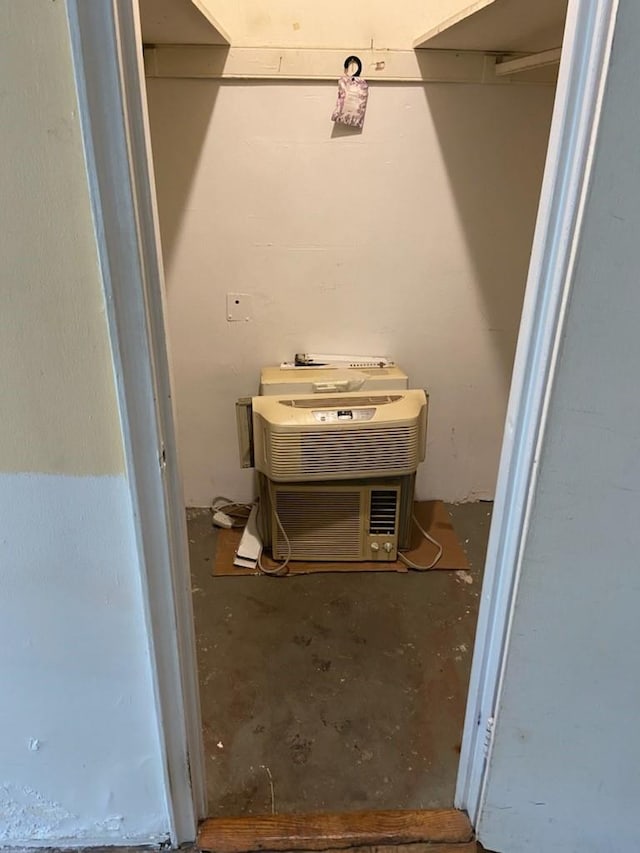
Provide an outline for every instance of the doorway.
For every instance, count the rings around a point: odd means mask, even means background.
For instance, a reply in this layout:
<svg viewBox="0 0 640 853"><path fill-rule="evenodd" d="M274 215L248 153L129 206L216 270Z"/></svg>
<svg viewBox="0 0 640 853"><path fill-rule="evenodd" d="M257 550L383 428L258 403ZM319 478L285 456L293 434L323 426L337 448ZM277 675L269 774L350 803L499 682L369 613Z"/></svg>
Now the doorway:
<svg viewBox="0 0 640 853"><path fill-rule="evenodd" d="M167 306L189 522L210 815L258 814L266 812L453 806L491 502L554 96L553 85L487 86L481 83L394 83L374 88L364 133L334 136L327 109L335 84L148 77L147 91L165 269ZM444 499L462 546L474 552L471 568L406 576L369 574L280 579L212 577L217 548L207 505L219 494L240 502L255 497L252 473L239 470L233 413L235 398L257 392L259 369L305 350L388 352L431 397L428 456L419 473L419 498ZM230 291L247 292L249 320L229 322L225 300ZM343 198L352 200L357 233L342 240L343 219L352 213ZM343 193L336 194L327 176L334 174Z"/></svg>
<svg viewBox="0 0 640 853"><path fill-rule="evenodd" d="M555 335L558 330L560 320L558 315L556 315L552 330L549 324L546 328L549 333L548 337L550 338L547 345L546 354L548 355L552 351L554 343L556 339ZM561 125L566 121L568 120L566 115L569 111L569 107L573 104L571 97L575 96L575 92L565 91L563 95L567 100L562 105L562 109L560 112L560 117L559 122ZM527 324L525 324L525 328L527 335L533 337L533 335L536 330L536 318L532 317L534 305L529 305L527 317L530 322L527 328ZM160 448L161 446L161 452L159 456L161 470L167 457L167 449L170 457L172 451L171 436L169 436L169 440L166 444L161 441ZM586 135L586 143L584 138L581 142L583 147L581 153L584 154L582 164L578 167L582 170L580 174L581 174L583 178L587 170L584 162L588 159L584 153L588 147L588 140L591 138L588 132ZM126 48L130 50L132 45L132 37L136 35L135 28L133 32L125 32L121 31L120 36L124 35L126 37L124 41ZM167 487L166 481L162 488L162 492L165 496L168 494L172 495L174 501L173 508L176 509L176 502L177 494L174 490L172 493L173 486ZM184 666L185 661L189 662L189 651L183 647L181 653L183 664L183 674L189 675L189 668ZM596 95L592 92L590 96L586 98L584 102L579 105L584 111L586 102L588 107L593 107L596 100ZM174 789L175 797L174 808L176 805L177 801L185 792L185 787L183 786L176 785ZM185 700L185 705L189 705L189 699L188 692L185 688L184 679L181 686L181 698ZM163 377L161 376L159 381L156 374L155 381L155 384L153 380L149 383L149 388L153 389L158 387L158 382L161 387L163 382ZM500 540L503 530L501 529L493 533L491 538L495 540L499 549ZM567 128L563 126L560 126L557 130L555 145L557 145L559 141L562 141L562 132ZM160 329L156 326L155 331L156 335L155 344L159 341L164 345L163 337ZM178 839L183 838L187 838L189 830L187 829L183 831L176 831L175 836ZM548 226L550 219L552 222L554 213L553 209L550 211L552 212L546 211L546 220L545 225ZM169 725L169 729L167 733L168 737L168 743L171 739L170 734L175 722L169 714L168 719L173 720ZM566 162L563 164L561 156L558 162L553 164L556 170L563 167L566 168ZM503 458L503 465L501 471L501 476L505 477L508 471L505 471L505 462L514 461ZM162 346L161 348L154 353L155 357L150 359L151 362L156 361L163 351ZM147 186L147 196L149 195L148 191L150 186L150 181L144 181L145 176L143 173L142 178L142 187ZM153 633L157 633L158 638L162 638L163 632L157 625ZM126 324L120 322L116 330L124 335L123 330ZM577 63L576 67L572 67L570 70L572 74L579 74L580 69ZM174 603L180 599L180 595L176 595L176 589L174 584L173 595L173 599ZM542 245L543 255L547 245L544 242L544 234L539 238ZM165 410L164 415L165 421L164 425L170 424L170 419L169 415ZM536 420L537 413L535 411L532 415L530 412L529 424ZM579 191L583 184L581 184L575 191L572 201L579 196ZM557 174L553 174L550 186L553 190L554 182L557 179ZM501 508L501 525L504 525L504 505ZM150 339L153 339L154 328L150 329L147 325L146 334L152 333ZM546 381L550 380L548 374L540 380L543 387ZM146 237L148 241L147 247L149 246L149 242L153 245L155 240L151 239L148 233ZM190 751L193 758L195 759L197 750L192 748ZM510 451L513 451L513 436L509 436L509 442L512 446ZM151 265L152 257L148 256L145 259L146 263ZM191 730L191 735L193 735L193 730L188 722L186 726L187 731ZM147 313L146 317L149 321L149 315L154 313L154 309L152 305L151 311ZM471 693L470 698L472 702L476 701L477 696ZM566 214L566 209L560 205L560 213ZM546 316L541 320L538 316L537 321L539 323L550 318ZM521 373L527 365L520 364L519 369ZM127 402L128 398L125 388L125 393L123 393L123 399ZM162 413L159 414L156 409L156 415L162 422ZM188 793L194 789L188 784L186 787ZM140 111L138 118L138 124L140 117L144 115L144 111ZM570 47L572 51L576 48L575 44L571 43ZM136 460L132 454L130 462L135 463ZM165 528L167 529L172 527L172 520ZM524 383L520 382L520 386L519 391L521 392ZM164 594L165 598L169 594L165 588ZM131 415L131 405L128 408L128 414ZM526 352L525 351L525 361L529 360ZM96 158L100 166L100 158L98 155ZM158 461L158 455L155 456L156 466ZM547 198L547 203L553 208L553 206ZM150 206L151 212L153 212L153 202ZM558 210L555 210L556 220L558 216ZM101 174L99 166L97 170L99 176ZM181 606L178 604L177 610L181 611ZM114 331L114 340L116 340L117 336ZM129 429L129 423L126 424L126 429ZM566 158L567 152L566 150L563 152ZM562 272L566 272L566 268L562 268ZM178 530L178 528L174 526L174 532ZM522 449L516 446L514 450ZM182 741L184 747L185 742L184 737ZM140 139L138 139L136 143L140 144ZM551 317L553 320L554 316L552 311ZM179 563L179 559L176 559L175 563ZM554 258L558 259L557 252ZM143 455L145 454L138 454L138 458ZM121 334L120 341L124 339ZM159 674L161 674L161 666L159 669ZM569 79L568 82L576 82ZM536 260L540 263L540 257ZM534 293L534 297L540 295ZM526 486L522 492L526 492ZM93 13L87 12L88 16ZM164 350L165 356L166 361L166 350ZM544 205L544 194L543 196L543 207ZM529 450L530 448L531 443L529 441ZM176 535L179 537L179 530ZM129 72L131 72L132 68L129 68ZM116 305L116 315L118 310ZM516 394L516 404L518 401ZM161 698L161 702L166 701ZM97 202L94 198L94 204ZM472 690L474 685L472 681ZM538 325L537 332L540 328ZM575 36L574 32L571 36ZM87 88L91 89L91 85ZM137 178L141 178L139 174ZM154 255L152 251L150 255ZM533 303L537 300L533 299ZM136 476L134 470L134 478ZM502 497L504 501L504 493ZM179 582L177 586L181 586ZM191 670L191 674L193 674L193 670ZM224 750L224 742L222 748ZM186 819L186 823L188 823L188 819ZM152 237L157 236L152 234ZM117 315L115 320L118 320ZM139 72L139 65L138 67L138 74ZM142 149L144 152L144 145ZM136 420L133 418L132 422ZM196 812L198 810L196 805ZM95 145L95 139L93 141ZM565 245L565 251L567 248ZM550 253L551 256L554 253ZM520 381L523 377L520 377ZM135 470L135 464L133 466ZM174 551L174 557L176 556ZM182 615L184 616L184 610ZM159 692L162 694L162 690ZM179 752L179 749L175 750ZM197 778L194 780L197 782ZM572 59L576 57L572 57Z"/></svg>

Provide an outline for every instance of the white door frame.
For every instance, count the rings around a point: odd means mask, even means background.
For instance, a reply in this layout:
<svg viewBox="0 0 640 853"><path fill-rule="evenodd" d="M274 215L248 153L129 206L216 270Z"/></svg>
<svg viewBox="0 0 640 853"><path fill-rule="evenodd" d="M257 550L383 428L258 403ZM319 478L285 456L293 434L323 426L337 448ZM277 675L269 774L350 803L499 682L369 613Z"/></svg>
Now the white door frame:
<svg viewBox="0 0 640 853"><path fill-rule="evenodd" d="M169 363L164 316L164 280L149 133L138 5L134 0L67 0L69 27L93 216L104 288L134 518L145 607L171 839L174 845L195 840L198 820L206 816L206 786L185 513L177 458Z"/></svg>
<svg viewBox="0 0 640 853"><path fill-rule="evenodd" d="M585 201L588 189L618 4L618 0L569 0L558 83L509 399L479 613L455 799L455 806L467 811L475 827L481 809L503 681L524 546L528 532L551 391L553 387Z"/></svg>
<svg viewBox="0 0 640 853"><path fill-rule="evenodd" d="M135 521L161 740L172 844L192 841L206 807L203 750L185 519L177 455L164 312L164 282L149 135L138 9L135 0L67 0L77 89L94 219L104 283ZM474 825L481 805L491 727L497 712L522 553L528 527L550 391L552 387L591 164L618 0L570 0L561 68L510 395L476 639L455 803L468 812Z"/></svg>

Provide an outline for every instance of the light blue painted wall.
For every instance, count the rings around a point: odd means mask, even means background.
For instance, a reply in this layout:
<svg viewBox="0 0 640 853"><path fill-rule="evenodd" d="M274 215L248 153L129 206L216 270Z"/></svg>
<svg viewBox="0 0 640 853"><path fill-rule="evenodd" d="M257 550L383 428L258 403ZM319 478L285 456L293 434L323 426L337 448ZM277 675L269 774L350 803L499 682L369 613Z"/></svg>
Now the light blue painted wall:
<svg viewBox="0 0 640 853"><path fill-rule="evenodd" d="M596 156L550 413L516 607L503 696L497 718L494 752L489 770L486 803L478 828L484 846L502 853L610 853L640 849L635 821L640 795L640 739L637 730L640 697L640 394L637 389L640 355L640 61L636 40L640 31L640 4L633 0L621 0Z"/></svg>
<svg viewBox="0 0 640 853"><path fill-rule="evenodd" d="M136 549L128 484L123 475L74 477L42 474L0 474L0 563L3 583L0 598L0 685L0 846L149 844L167 839L168 821L139 576L135 558Z"/></svg>

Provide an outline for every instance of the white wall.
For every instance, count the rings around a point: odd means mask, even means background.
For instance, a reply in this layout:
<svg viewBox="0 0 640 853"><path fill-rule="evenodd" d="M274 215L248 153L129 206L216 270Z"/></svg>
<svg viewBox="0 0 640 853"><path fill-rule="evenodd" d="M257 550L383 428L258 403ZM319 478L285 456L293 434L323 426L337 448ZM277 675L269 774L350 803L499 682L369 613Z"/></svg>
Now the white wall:
<svg viewBox="0 0 640 853"><path fill-rule="evenodd" d="M169 820L138 563L103 295L95 245L73 79L65 4L26 0L0 0L0 73L3 91L0 103L2 204L0 210L0 563L3 589L0 598L0 756L0 846L114 845L157 842L167 839Z"/></svg>
<svg viewBox="0 0 640 853"><path fill-rule="evenodd" d="M596 853L638 850L638 834L634 818L640 796L640 767L638 650L640 646L640 438L640 398L636 392L640 357L638 272L640 265L640 152L637 142L640 126L636 82L640 73L636 34L640 29L640 5L632 0L621 1L594 165L546 433L516 603L502 699L498 713L484 809L479 826L479 838L487 848L508 853Z"/></svg>
<svg viewBox="0 0 640 853"><path fill-rule="evenodd" d="M428 460L419 474L418 495L457 501L492 497L513 356L553 98L553 88L427 84L373 86L363 134L335 131L329 119L335 96L334 84L262 84L153 79L148 81L152 135L165 260L181 455L187 505L206 505L217 493L244 499L252 496L252 475L237 468L234 399L257 391L258 368L304 351L389 353L409 372L413 386L427 388L431 396ZM244 291L253 297L253 320L245 325L226 322L225 292Z"/></svg>

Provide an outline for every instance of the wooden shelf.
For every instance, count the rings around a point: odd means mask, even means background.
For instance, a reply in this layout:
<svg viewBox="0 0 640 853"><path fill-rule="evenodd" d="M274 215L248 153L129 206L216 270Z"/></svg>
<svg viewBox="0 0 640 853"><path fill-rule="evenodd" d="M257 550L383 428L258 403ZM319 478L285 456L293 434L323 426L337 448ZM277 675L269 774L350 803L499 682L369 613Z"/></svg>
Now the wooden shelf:
<svg viewBox="0 0 640 853"><path fill-rule="evenodd" d="M204 3L199 0L140 0L140 12L143 43L147 45L166 44L175 44L224 45L230 43L230 38L220 23L214 20Z"/></svg>
<svg viewBox="0 0 640 853"><path fill-rule="evenodd" d="M568 0L476 0L456 15L446 20L423 35L414 42L414 48L431 48L455 50L475 50L494 53L536 53L561 47Z"/></svg>

